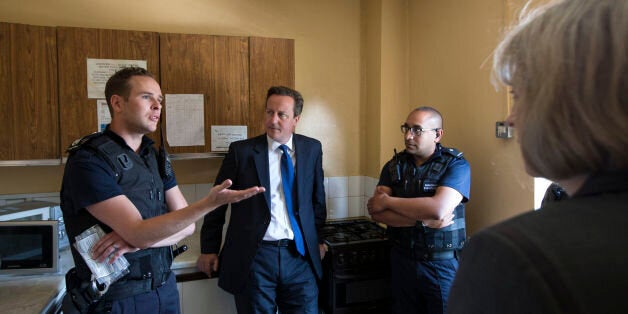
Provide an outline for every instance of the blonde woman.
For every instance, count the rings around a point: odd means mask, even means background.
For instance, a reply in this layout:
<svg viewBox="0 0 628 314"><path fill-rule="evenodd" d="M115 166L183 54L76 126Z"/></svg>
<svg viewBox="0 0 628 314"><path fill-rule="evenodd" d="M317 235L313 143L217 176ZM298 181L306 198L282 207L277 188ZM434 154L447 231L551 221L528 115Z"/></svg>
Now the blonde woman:
<svg viewBox="0 0 628 314"><path fill-rule="evenodd" d="M567 0L552 3L527 15L499 46L495 56L495 74L500 81L513 88L515 105L509 120L516 128L527 172L531 175L547 178L560 184L571 197L566 200L547 204L542 210L530 212L476 233L465 247L449 299L448 313L628 313L625 293L628 289L628 229L626 225L628 215L628 0Z"/></svg>

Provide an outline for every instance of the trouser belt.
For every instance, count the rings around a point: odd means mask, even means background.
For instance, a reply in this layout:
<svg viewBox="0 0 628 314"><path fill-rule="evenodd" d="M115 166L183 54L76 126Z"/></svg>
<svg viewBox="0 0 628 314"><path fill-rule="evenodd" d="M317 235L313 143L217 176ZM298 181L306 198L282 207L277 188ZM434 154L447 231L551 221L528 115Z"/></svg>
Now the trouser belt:
<svg viewBox="0 0 628 314"><path fill-rule="evenodd" d="M280 240L272 241L262 240L261 244L264 245L268 246L283 247L287 247L291 245L294 241L289 239L282 239Z"/></svg>
<svg viewBox="0 0 628 314"><path fill-rule="evenodd" d="M450 259L457 258L457 254L456 250L440 251L428 252L430 251L419 251L414 249L410 249L399 246L396 246L396 249L404 256L411 259L421 261L432 261L445 260Z"/></svg>
<svg viewBox="0 0 628 314"><path fill-rule="evenodd" d="M170 271L163 274L162 278L157 278L151 277L137 280L131 279L117 282L112 285L107 293L103 296L103 300L118 300L149 292L165 284L172 272Z"/></svg>

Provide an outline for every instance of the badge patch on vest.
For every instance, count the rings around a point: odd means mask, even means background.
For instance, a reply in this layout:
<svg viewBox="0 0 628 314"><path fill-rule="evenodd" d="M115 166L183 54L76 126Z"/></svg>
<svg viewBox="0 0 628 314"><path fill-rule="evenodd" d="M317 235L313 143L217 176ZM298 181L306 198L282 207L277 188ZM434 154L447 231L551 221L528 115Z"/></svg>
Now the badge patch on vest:
<svg viewBox="0 0 628 314"><path fill-rule="evenodd" d="M438 183L425 182L423 186L424 192L431 192L435 191L438 186Z"/></svg>
<svg viewBox="0 0 628 314"><path fill-rule="evenodd" d="M131 159L125 154L124 153L117 156L117 159L120 164L125 171L130 169L133 167L133 163Z"/></svg>

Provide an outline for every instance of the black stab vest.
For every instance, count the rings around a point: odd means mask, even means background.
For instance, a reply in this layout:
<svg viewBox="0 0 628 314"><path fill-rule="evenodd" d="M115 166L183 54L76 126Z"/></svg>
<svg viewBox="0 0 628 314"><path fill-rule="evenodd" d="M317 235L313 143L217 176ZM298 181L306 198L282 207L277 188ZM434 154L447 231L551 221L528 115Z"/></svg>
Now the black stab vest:
<svg viewBox="0 0 628 314"><path fill-rule="evenodd" d="M445 148L439 145L440 156L436 155L421 166L416 167L412 156L404 151L396 155L388 165L389 170L392 181L392 190L393 196L406 198L423 197L430 197L434 195L440 179L445 173L451 162L462 157L462 153L452 148ZM388 227L389 237L394 243L402 248L411 250L418 257L428 257L430 253L462 249L466 240L464 203L460 203L454 210L454 223L444 228L434 229L423 226L419 220L414 227Z"/></svg>
<svg viewBox="0 0 628 314"><path fill-rule="evenodd" d="M79 149L86 149L94 152L105 160L113 170L123 193L135 206L139 211L143 219L147 219L167 213L163 183L159 173L155 149L151 147L144 150L140 156L127 147L123 146L112 139L105 133L97 133L81 140L80 144L74 144L69 150L70 156ZM153 278L155 285L159 285L170 271L173 258L171 247L164 247L143 249L136 252L123 254L130 264L129 268L130 273L111 286L110 291L119 285L124 285L125 281L129 280ZM99 224L107 234L112 229L97 220L85 210L74 209L74 215L64 215L68 226L81 226L71 236L72 238L87 228L95 224ZM88 281L92 273L83 261L76 267L79 278Z"/></svg>

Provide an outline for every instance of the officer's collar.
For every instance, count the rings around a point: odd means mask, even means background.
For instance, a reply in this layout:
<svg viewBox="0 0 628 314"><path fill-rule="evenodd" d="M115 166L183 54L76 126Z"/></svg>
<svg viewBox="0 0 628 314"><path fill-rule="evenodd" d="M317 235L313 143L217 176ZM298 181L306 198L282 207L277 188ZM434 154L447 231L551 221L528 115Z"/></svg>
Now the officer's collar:
<svg viewBox="0 0 628 314"><path fill-rule="evenodd" d="M434 154L432 155L430 159L434 157L438 157L442 155L442 150L443 148L441 144L440 143L436 143L436 146Z"/></svg>
<svg viewBox="0 0 628 314"><path fill-rule="evenodd" d="M436 143L436 147L434 153L422 164L426 164L442 156L442 146L440 143Z"/></svg>
<svg viewBox="0 0 628 314"><path fill-rule="evenodd" d="M107 136L115 142L122 146L128 148L129 150L133 150L128 145L124 139L116 133L110 129L110 125L107 125L107 126L103 132L103 134ZM147 136L145 135L142 137L142 141L139 148L138 152L140 155L144 153L144 150L146 150L146 148L151 147L154 143L154 141Z"/></svg>
<svg viewBox="0 0 628 314"><path fill-rule="evenodd" d="M426 161L422 163L422 165L427 163L433 160L442 156L442 146L440 143L436 143L436 147L434 152ZM409 162L410 160L413 164L415 163L414 158L412 155L405 150L403 151L407 156Z"/></svg>

